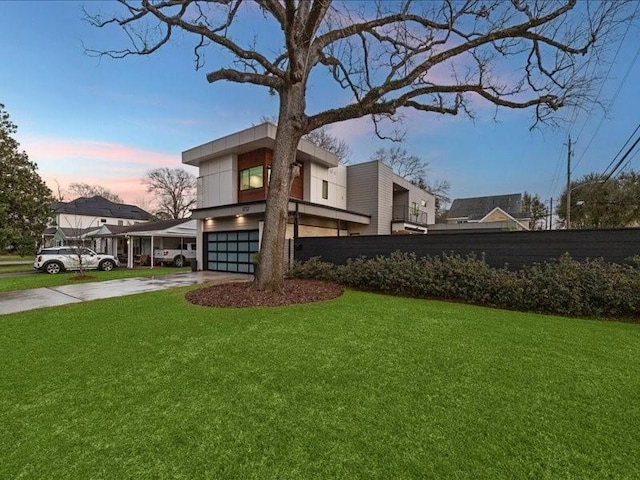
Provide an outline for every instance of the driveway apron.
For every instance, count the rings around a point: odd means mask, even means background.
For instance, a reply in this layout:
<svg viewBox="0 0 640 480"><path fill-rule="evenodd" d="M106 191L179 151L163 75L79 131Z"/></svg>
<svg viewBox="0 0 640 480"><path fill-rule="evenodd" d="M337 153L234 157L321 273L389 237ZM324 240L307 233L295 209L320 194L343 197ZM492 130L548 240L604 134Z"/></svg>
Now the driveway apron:
<svg viewBox="0 0 640 480"><path fill-rule="evenodd" d="M107 298L117 297L135 294L205 283L216 284L251 280L253 275L213 272L185 272L155 277L140 277L53 287L0 293L0 315L42 308Z"/></svg>

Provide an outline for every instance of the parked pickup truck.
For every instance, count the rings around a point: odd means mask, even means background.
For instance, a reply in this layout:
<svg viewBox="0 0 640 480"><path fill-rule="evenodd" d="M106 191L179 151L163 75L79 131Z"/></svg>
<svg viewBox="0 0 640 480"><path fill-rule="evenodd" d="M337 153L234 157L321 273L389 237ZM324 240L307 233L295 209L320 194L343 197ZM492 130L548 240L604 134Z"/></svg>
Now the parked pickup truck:
<svg viewBox="0 0 640 480"><path fill-rule="evenodd" d="M173 249L158 249L154 250L154 263L170 264L176 267L182 267L188 264L192 260L196 260L196 244L184 244Z"/></svg>

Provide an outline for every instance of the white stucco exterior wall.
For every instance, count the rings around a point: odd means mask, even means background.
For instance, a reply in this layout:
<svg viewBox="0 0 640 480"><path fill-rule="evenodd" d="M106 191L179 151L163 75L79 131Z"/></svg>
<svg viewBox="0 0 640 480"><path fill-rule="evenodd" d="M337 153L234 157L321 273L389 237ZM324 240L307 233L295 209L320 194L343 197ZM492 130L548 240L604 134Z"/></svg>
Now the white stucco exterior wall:
<svg viewBox="0 0 640 480"><path fill-rule="evenodd" d="M119 221L125 226L129 226L145 222L141 220L137 220L122 218L117 218L106 216L92 216L78 215L59 213L57 216L57 225L62 228L78 229L93 228L93 227L100 228L103 224L116 225L120 225ZM102 221L104 218L105 222Z"/></svg>
<svg viewBox="0 0 640 480"><path fill-rule="evenodd" d="M229 154L200 163L199 174L197 185L197 208L201 208L212 207L237 203L237 156L233 154Z"/></svg>
<svg viewBox="0 0 640 480"><path fill-rule="evenodd" d="M310 162L305 163L305 191L304 200L310 202L341 209L346 209L347 201L347 174L346 167L341 165L331 168L327 168L321 165ZM328 199L322 198L322 181L328 181Z"/></svg>

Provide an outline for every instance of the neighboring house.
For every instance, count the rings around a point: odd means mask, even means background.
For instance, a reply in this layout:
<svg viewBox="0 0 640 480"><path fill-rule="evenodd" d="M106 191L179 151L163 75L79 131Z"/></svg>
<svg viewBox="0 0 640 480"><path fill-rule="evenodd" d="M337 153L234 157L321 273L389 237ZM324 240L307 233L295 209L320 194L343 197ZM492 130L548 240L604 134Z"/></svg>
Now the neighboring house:
<svg viewBox="0 0 640 480"><path fill-rule="evenodd" d="M348 167L340 165L336 156L304 139L299 142L296 159L299 167L299 174L293 182L290 196L287 238L314 236L336 236L417 232L425 233L427 223L433 223L435 215L435 197L393 174L389 167L379 162L369 162ZM197 195L197 206L191 217L198 220L197 246L199 257L199 269L253 273L252 255L258 251L262 231L276 130L276 125L265 123L184 151L182 155L183 163L199 167ZM290 258L293 252L282 252Z"/></svg>
<svg viewBox="0 0 640 480"><path fill-rule="evenodd" d="M459 198L454 200L447 214L446 223L430 226L430 232L435 233L442 231L467 231L471 230L482 231L528 230L532 217L531 213L523 210L523 194L513 194L466 198Z"/></svg>
<svg viewBox="0 0 640 480"><path fill-rule="evenodd" d="M132 268L137 263L145 264L153 266L153 250L158 249L175 249L186 243L196 243L197 221L192 219L172 219L125 226L103 225L98 232L92 233L99 251L117 256L122 264L126 264L128 268Z"/></svg>
<svg viewBox="0 0 640 480"><path fill-rule="evenodd" d="M136 206L111 202L100 195L87 198L83 197L69 202L55 202L52 206L54 216L51 223L44 233L44 246L57 246L70 244L86 238L99 230L103 225L128 226L149 221L154 216Z"/></svg>

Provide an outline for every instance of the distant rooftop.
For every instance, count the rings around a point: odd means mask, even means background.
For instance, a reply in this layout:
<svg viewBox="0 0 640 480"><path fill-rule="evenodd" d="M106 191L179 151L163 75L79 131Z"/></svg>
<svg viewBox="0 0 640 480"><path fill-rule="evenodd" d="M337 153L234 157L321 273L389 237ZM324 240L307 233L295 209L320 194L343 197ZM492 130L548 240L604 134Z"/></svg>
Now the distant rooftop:
<svg viewBox="0 0 640 480"><path fill-rule="evenodd" d="M455 199L452 204L447 215L448 219L461 218L465 218L471 220L480 220L497 207L515 218L522 218L529 213L523 211L523 202L521 193L512 194Z"/></svg>
<svg viewBox="0 0 640 480"><path fill-rule="evenodd" d="M69 202L53 202L52 207L56 213L61 213L73 215L79 215L99 217L104 217L119 218L145 221L154 218L151 214L134 205L116 203L112 202L101 196L95 196L87 198L85 196Z"/></svg>

